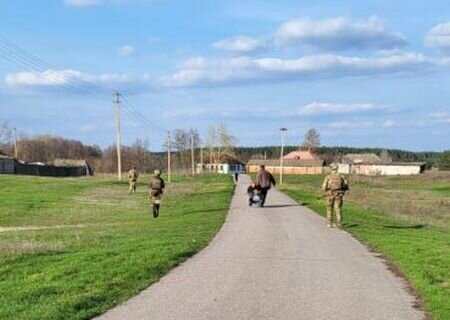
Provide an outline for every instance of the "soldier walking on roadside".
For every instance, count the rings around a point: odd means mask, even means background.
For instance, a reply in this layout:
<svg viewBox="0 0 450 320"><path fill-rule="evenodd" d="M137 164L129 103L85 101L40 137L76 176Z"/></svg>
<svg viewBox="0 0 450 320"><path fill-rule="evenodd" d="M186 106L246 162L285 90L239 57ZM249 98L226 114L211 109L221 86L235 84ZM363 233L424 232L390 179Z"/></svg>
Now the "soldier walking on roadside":
<svg viewBox="0 0 450 320"><path fill-rule="evenodd" d="M348 182L346 180L342 175L338 173L338 164L331 164L331 174L327 175L322 185L322 190L326 191L327 217L327 226L330 227L334 226L333 221L333 216L335 216L336 226L342 229L342 213L343 199L345 192L349 190Z"/></svg>
<svg viewBox="0 0 450 320"><path fill-rule="evenodd" d="M129 170L128 174L129 190L129 194L134 193L136 192L137 180L139 176L139 174L135 166L132 166L131 170Z"/></svg>
<svg viewBox="0 0 450 320"><path fill-rule="evenodd" d="M155 217L156 219L159 215L161 200L164 190L165 186L165 182L164 181L161 177L161 173L158 169L154 171L154 175L151 180L149 184L149 188L152 210L154 219Z"/></svg>

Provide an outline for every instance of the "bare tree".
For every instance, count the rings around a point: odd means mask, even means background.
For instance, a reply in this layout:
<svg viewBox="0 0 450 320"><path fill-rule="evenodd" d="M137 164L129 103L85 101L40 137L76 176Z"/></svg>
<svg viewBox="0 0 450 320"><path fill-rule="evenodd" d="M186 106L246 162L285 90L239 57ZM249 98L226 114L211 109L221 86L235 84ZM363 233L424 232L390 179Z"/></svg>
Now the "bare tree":
<svg viewBox="0 0 450 320"><path fill-rule="evenodd" d="M310 149L314 149L320 146L320 134L316 129L312 128L305 133L305 136L304 141L302 145L302 146L307 148Z"/></svg>
<svg viewBox="0 0 450 320"><path fill-rule="evenodd" d="M237 138L229 133L227 126L223 123L216 126L210 126L208 129L208 133L206 139L206 145L209 149L210 157L214 163L218 161L224 152L225 153L232 154L238 142Z"/></svg>
<svg viewBox="0 0 450 320"><path fill-rule="evenodd" d="M227 126L223 123L221 123L218 127L218 133L219 137L218 137L221 153L225 153L232 154L238 142L238 139L234 136L229 133Z"/></svg>
<svg viewBox="0 0 450 320"><path fill-rule="evenodd" d="M13 131L5 121L4 123L0 124L0 150L2 150L5 152L11 152Z"/></svg>
<svg viewBox="0 0 450 320"><path fill-rule="evenodd" d="M380 156L381 159L383 163L387 164L392 162L392 158L388 150L385 149L381 151Z"/></svg>
<svg viewBox="0 0 450 320"><path fill-rule="evenodd" d="M206 138L206 145L208 149L208 154L210 163L211 162L215 162L215 157L214 150L217 145L217 137L218 137L216 128L213 126L209 126L208 131Z"/></svg>

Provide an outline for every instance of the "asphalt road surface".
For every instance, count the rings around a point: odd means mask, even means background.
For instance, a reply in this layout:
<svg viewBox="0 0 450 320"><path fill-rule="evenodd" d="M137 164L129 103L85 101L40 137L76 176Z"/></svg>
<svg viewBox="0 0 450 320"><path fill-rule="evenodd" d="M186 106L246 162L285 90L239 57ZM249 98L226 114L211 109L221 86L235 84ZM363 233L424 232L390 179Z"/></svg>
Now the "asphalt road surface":
<svg viewBox="0 0 450 320"><path fill-rule="evenodd" d="M209 246L141 293L123 304L109 311L97 319L203 320L225 319L229 320L250 319L316 320L323 319L355 320L396 319L407 320L424 319L424 313L413 308L415 298L408 293L404 282L388 270L383 261L344 231L326 228L324 219L307 208L299 205L282 193L274 189L269 191L266 208L250 208L247 203L246 190L249 183L249 177L241 175L226 223Z"/></svg>

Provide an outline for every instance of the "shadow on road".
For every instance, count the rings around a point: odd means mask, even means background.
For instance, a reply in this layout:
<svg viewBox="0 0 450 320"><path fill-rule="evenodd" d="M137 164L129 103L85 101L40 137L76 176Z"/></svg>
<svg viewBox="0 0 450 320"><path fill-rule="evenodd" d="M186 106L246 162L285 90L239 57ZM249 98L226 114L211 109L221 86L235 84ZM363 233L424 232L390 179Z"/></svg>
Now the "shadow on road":
<svg viewBox="0 0 450 320"><path fill-rule="evenodd" d="M284 205L264 205L264 207L269 208L276 208L291 207L297 207L301 205L297 204L286 204Z"/></svg>

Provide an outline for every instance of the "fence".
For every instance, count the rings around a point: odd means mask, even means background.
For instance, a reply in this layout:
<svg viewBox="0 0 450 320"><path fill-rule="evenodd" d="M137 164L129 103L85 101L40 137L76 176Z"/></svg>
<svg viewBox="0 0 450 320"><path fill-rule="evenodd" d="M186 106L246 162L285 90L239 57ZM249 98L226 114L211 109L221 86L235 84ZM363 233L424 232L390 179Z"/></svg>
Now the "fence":
<svg viewBox="0 0 450 320"><path fill-rule="evenodd" d="M92 173L88 166L72 167L63 167L47 165L25 164L19 162L15 162L15 174L26 175L48 176L59 177L75 177L91 175Z"/></svg>

